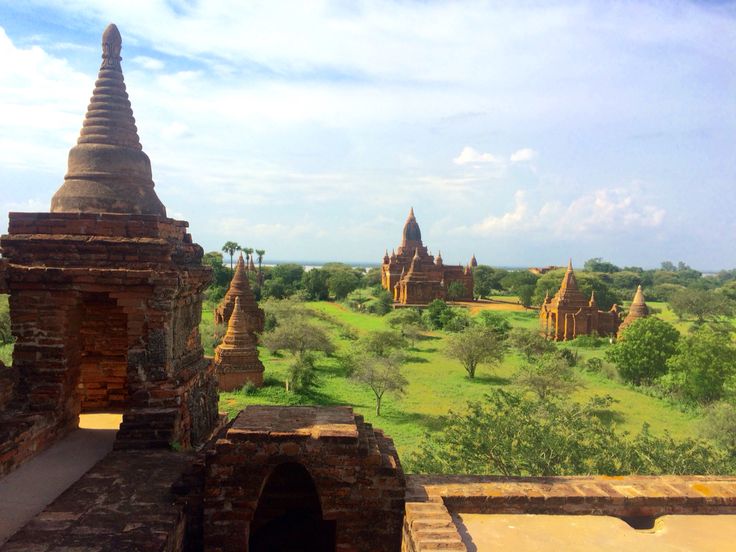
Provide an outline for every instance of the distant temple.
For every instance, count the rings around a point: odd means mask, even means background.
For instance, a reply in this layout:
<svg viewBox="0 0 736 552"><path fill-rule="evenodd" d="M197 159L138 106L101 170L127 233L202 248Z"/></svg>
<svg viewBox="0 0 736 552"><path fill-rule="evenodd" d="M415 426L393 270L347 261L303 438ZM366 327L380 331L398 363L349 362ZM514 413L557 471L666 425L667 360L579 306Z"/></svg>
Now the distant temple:
<svg viewBox="0 0 736 552"><path fill-rule="evenodd" d="M556 341L570 340L582 335L593 335L608 336L616 334L620 323L620 313L617 305L613 305L609 311L600 311L597 306L594 291L588 300L579 289L570 260L560 288L553 298L546 297L540 309L540 322L545 336Z"/></svg>
<svg viewBox="0 0 736 552"><path fill-rule="evenodd" d="M472 268L478 265L474 255L467 266L448 266L443 264L441 253L435 258L422 243L421 232L412 208L404 226L401 245L390 256L387 250L382 263L381 276L382 286L393 295L394 302L404 304L427 304L436 299L473 300L473 279Z"/></svg>
<svg viewBox="0 0 736 552"><path fill-rule="evenodd" d="M249 283L245 261L241 252L237 262L233 277L225 295L216 308L214 314L214 319L216 324L227 324L234 309L236 298L240 298L240 303L246 323L249 332L254 335L263 331L265 319L265 314L263 310L258 307L255 297Z"/></svg>
<svg viewBox="0 0 736 552"><path fill-rule="evenodd" d="M632 324L635 320L649 316L649 309L645 302L644 296L641 285L639 285L636 292L627 314L624 320L619 327L618 334L620 336L622 331L628 326Z"/></svg>
<svg viewBox="0 0 736 552"><path fill-rule="evenodd" d="M229 321L227 331L221 343L215 350L214 363L218 379L219 389L225 391L232 391L240 388L248 382L258 388L262 386L264 367L259 358L256 337L249 330L245 315L240 305L240 297L236 296L235 301Z"/></svg>

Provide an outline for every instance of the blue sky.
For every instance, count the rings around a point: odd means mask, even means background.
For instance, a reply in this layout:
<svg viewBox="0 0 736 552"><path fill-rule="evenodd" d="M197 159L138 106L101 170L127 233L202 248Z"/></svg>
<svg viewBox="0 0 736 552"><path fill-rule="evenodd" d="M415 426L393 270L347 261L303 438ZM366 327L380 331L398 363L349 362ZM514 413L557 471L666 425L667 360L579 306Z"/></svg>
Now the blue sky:
<svg viewBox="0 0 736 552"><path fill-rule="evenodd" d="M709 270L736 266L736 2L387 2L223 2L49 0L0 3L0 231L5 231L7 210L45 211L65 172L67 152L76 140L99 65L100 34L109 21L116 22L123 36L123 68L143 147L151 158L157 191L172 217L189 220L194 239L210 251L228 240L267 250L266 258L361 261L379 260L385 247L396 247L408 208L413 205L426 242L433 251L441 249L446 262L466 262L474 251L482 264L519 266L557 264L600 256L622 265L654 266L667 259Z"/></svg>

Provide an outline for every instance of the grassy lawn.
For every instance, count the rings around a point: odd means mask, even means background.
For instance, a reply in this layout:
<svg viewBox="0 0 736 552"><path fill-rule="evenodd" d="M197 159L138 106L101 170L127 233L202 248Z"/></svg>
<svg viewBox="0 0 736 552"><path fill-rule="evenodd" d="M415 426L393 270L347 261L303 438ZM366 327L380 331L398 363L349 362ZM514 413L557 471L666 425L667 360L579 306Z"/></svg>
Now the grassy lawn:
<svg viewBox="0 0 736 552"><path fill-rule="evenodd" d="M475 379L468 379L460 363L443 356L446 333L432 331L409 352L409 362L401 369L410 383L404 396L384 398L381 417L376 417L374 396L368 388L353 382L344 376L335 359L327 358L318 363L319 383L314 393L304 397L284 392L283 381L290 359L288 355L276 357L261 349L261 358L266 368L266 386L249 394L241 392L221 393L220 409L234 415L247 404L349 404L366 419L392 436L402 458L407 458L420 444L426 431L438 431L443 425L443 419L451 410L462 411L468 401L480 400L489 389L499 386L511 386L510 379L522 360L515 354L509 355L501 366L492 369L480 367ZM638 432L644 422L649 422L654 433L660 433L666 429L676 437L698 436L698 419L696 415L683 412L666 401L648 396L616 381L580 370L580 376L586 385L572 396L574 400L584 400L593 395L611 395L617 402L610 416L620 428L632 432ZM339 336L339 325L347 325L359 333L388 328L384 318L350 311L341 305L332 303L311 303L309 307L329 315L334 322L319 320L330 328L339 350L346 351L352 343ZM537 328L536 312L499 311L516 327ZM584 359L593 356L603 357L607 345L596 348L578 348L578 355ZM210 311L208 329L202 331L212 333Z"/></svg>
<svg viewBox="0 0 736 552"><path fill-rule="evenodd" d="M13 344L6 344L4 345L0 344L0 361L9 366L12 362L12 358ZM8 295L0 295L0 313L4 313L8 311L9 308L8 303Z"/></svg>

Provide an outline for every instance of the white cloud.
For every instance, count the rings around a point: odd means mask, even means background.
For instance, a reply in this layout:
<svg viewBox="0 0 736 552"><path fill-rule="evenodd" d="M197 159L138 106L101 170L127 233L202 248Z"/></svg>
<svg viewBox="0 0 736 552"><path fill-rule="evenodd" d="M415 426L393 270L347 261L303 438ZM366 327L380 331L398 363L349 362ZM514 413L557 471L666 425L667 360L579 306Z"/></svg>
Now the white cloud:
<svg viewBox="0 0 736 552"><path fill-rule="evenodd" d="M159 71L163 69L165 65L163 61L159 59L152 58L147 56L134 56L131 61L136 64L140 66L144 69L154 71Z"/></svg>
<svg viewBox="0 0 736 552"><path fill-rule="evenodd" d="M500 164L502 160L490 153L482 153L470 146L465 146L458 156L453 159L453 162L458 165L464 165L468 164L477 165L489 163L494 164Z"/></svg>
<svg viewBox="0 0 736 552"><path fill-rule="evenodd" d="M598 239L608 237L613 238L618 234L641 229L652 229L658 227L663 223L666 213L665 209L639 202L636 191L619 188L597 190L579 197L566 204L556 200L545 202L536 210L530 208L526 192L521 189L514 194L514 208L500 215L492 215L475 224L456 227L451 233L484 237L502 234L519 236L525 234L538 238L550 238L568 240L577 240Z"/></svg>
<svg viewBox="0 0 736 552"><path fill-rule="evenodd" d="M522 148L513 153L510 157L510 161L513 163L524 162L532 160L536 156L536 152L530 148Z"/></svg>

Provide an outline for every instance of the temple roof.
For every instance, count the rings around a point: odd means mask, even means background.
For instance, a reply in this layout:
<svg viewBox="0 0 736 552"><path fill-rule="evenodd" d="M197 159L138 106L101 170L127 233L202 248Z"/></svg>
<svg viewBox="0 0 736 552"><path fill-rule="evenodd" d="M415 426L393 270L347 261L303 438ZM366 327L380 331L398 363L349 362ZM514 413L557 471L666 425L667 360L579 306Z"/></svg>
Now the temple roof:
<svg viewBox="0 0 736 552"><path fill-rule="evenodd" d="M69 212L143 214L166 216L165 208L155 193L149 157L143 152L120 65L122 41L119 31L113 23L105 29L102 38L102 62L94 89L77 143L69 152L67 173L63 184L52 198L51 212Z"/></svg>
<svg viewBox="0 0 736 552"><path fill-rule="evenodd" d="M649 314L649 309L645 302L645 300L641 285L639 285L636 292L627 314L623 322L620 327L620 330L629 325L634 321L640 318L646 318Z"/></svg>
<svg viewBox="0 0 736 552"><path fill-rule="evenodd" d="M478 262L477 261L474 252L473 254L470 261L470 266L474 268L478 266Z"/></svg>
<svg viewBox="0 0 736 552"><path fill-rule="evenodd" d="M402 246L404 247L422 245L421 231L415 217L412 206L404 226L402 236Z"/></svg>
<svg viewBox="0 0 736 552"><path fill-rule="evenodd" d="M571 258L570 260L567 269L563 277L561 285L553 300L553 301L558 303L563 302L573 304L588 305L589 303L578 287L577 281L573 270Z"/></svg>

